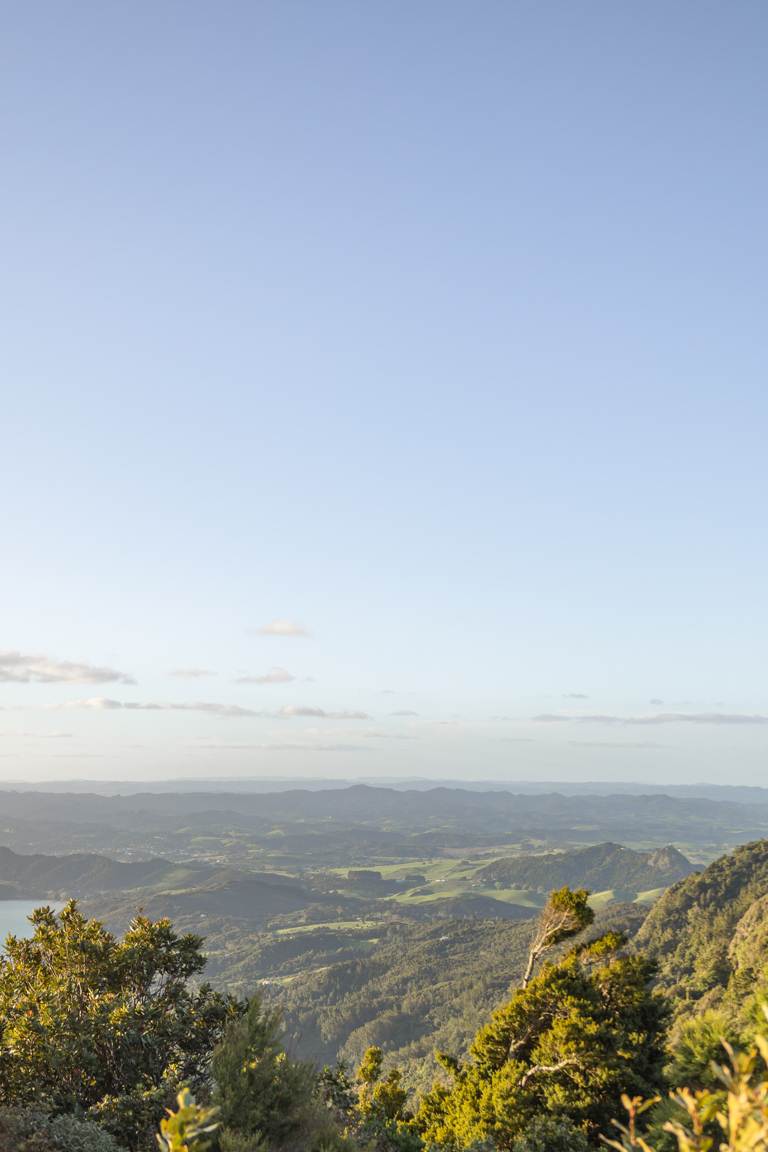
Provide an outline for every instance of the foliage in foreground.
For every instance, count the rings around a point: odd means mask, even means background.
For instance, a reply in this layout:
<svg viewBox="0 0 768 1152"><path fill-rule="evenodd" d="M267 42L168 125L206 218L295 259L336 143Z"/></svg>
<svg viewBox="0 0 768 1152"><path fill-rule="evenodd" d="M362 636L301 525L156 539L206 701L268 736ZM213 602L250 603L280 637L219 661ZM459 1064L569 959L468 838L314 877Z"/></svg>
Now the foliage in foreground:
<svg viewBox="0 0 768 1152"><path fill-rule="evenodd" d="M221 1152L258 1152L272 1148L294 1152L318 1152L336 1135L333 1121L318 1092L318 1074L311 1065L290 1059L283 1048L279 1015L264 1008L259 997L250 999L244 1015L230 1021L223 1038L212 1056L213 1098L222 1127L220 1137Z"/></svg>
<svg viewBox="0 0 768 1152"><path fill-rule="evenodd" d="M161 1121L157 1142L161 1152L208 1152L215 1140L219 1126L217 1109L205 1108L197 1104L189 1089L185 1088L177 1095L177 1109L169 1109L167 1117Z"/></svg>
<svg viewBox="0 0 768 1152"><path fill-rule="evenodd" d="M623 1093L653 1093L662 1085L664 1006L649 990L653 969L643 958L625 953L620 935L609 933L588 944L575 946L559 963L549 964L496 1013L478 1034L465 1063L447 1057L442 1060L451 1078L449 1084L439 1084L423 1098L416 1119L427 1144L450 1149L466 1149L486 1141L491 1148L512 1149L543 1115L591 1138L609 1123Z"/></svg>
<svg viewBox="0 0 768 1152"><path fill-rule="evenodd" d="M745 1052L738 1052L725 1041L728 1063L712 1067L717 1086L693 1091L688 1088L678 1089L670 1095L676 1114L664 1123L664 1131L672 1136L678 1152L768 1152L768 1031L755 1038L754 1046ZM605 1144L616 1152L654 1152L653 1138L641 1134L639 1120L653 1108L657 1101L625 1096L624 1102L629 1115L627 1124L617 1124L621 1138L617 1140L604 1139Z"/></svg>
<svg viewBox="0 0 768 1152"><path fill-rule="evenodd" d="M196 1091L207 1083L210 1056L236 1006L205 986L195 990L188 981L203 969L202 940L195 935L178 935L167 920L136 918L122 940L118 940L97 921L84 918L73 900L58 915L49 908L38 909L31 918L34 931L30 939L8 938L0 964L0 1099L54 1114L68 1114L94 1119L131 1149L146 1144L164 1109L184 1083Z"/></svg>
<svg viewBox="0 0 768 1152"><path fill-rule="evenodd" d="M3 1107L0 1111L0 1152L123 1152L111 1135L93 1121L79 1119L70 1115L51 1116L36 1109Z"/></svg>
<svg viewBox="0 0 768 1152"><path fill-rule="evenodd" d="M319 1151L414 1152L423 1148L433 1152L456 1146L468 1152L491 1152L505 1148L513 1152L588 1152L592 1146L583 1134L565 1118L542 1113L530 1119L525 1131L510 1141L498 1137L472 1138L458 1145L440 1141L423 1144L409 1127L405 1096L395 1071L382 1076L382 1050L370 1049L354 1080L337 1069L332 1075L326 1070L325 1086L327 1099L334 1102L340 1116L353 1124L355 1136L332 1137L318 1146ZM694 1090L683 1088L671 1092L670 1101L675 1113L663 1126L677 1152L768 1152L768 1036L758 1035L752 1048L740 1054L724 1041L729 1060L726 1065L712 1065L714 1088ZM181 1094L177 1111L170 1113L158 1138L161 1152L210 1152L217 1128L214 1111L196 1106L189 1094ZM623 1100L629 1116L627 1124L614 1121L620 1139L601 1136L602 1144L616 1152L654 1152L659 1144L643 1130L644 1123L657 1109L658 1099L624 1095ZM244 1142L241 1147L249 1152L271 1152L280 1145Z"/></svg>
<svg viewBox="0 0 768 1152"><path fill-rule="evenodd" d="M367 1050L355 1076L351 1078L344 1064L322 1070L320 1086L326 1105L334 1116L337 1128L342 1134L346 1147L363 1149L367 1152L420 1152L424 1144L412 1124L413 1117L408 1105L408 1093L403 1086L400 1070L391 1069L384 1074L382 1049L375 1046Z"/></svg>

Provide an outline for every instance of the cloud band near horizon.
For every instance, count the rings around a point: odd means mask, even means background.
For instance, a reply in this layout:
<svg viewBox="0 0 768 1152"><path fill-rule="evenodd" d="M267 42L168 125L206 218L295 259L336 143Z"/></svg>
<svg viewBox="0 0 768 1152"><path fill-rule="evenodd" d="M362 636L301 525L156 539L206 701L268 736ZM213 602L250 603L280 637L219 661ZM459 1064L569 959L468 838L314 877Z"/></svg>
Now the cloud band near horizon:
<svg viewBox="0 0 768 1152"><path fill-rule="evenodd" d="M58 707L69 709L87 709L99 711L107 711L196 712L228 718L288 719L293 718L308 718L338 720L371 720L371 715L363 711L353 710L328 711L314 706L287 705L275 710L263 710L234 705L211 702L150 702L122 701L107 697L94 697L70 701Z"/></svg>

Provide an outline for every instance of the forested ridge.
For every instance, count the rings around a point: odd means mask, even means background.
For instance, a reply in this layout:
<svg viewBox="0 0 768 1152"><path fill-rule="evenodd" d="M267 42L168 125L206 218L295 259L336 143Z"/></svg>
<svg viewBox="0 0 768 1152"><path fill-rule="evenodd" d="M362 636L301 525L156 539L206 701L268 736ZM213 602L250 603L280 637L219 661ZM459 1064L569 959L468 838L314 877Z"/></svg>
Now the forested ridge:
<svg viewBox="0 0 768 1152"><path fill-rule="evenodd" d="M655 959L658 967L658 984L672 1003L676 1014L685 1015L707 1008L723 1007L730 1012L738 1011L763 976L768 959L768 839L738 847L734 852L715 861L702 872L691 876L669 889L650 911L636 937L637 946Z"/></svg>
<svg viewBox="0 0 768 1152"><path fill-rule="evenodd" d="M646 852L633 850L620 844L605 843L577 849L543 854L502 857L478 871L478 878L503 887L517 887L541 890L581 882L595 892L609 888L636 891L670 885L696 870L690 861L672 845Z"/></svg>

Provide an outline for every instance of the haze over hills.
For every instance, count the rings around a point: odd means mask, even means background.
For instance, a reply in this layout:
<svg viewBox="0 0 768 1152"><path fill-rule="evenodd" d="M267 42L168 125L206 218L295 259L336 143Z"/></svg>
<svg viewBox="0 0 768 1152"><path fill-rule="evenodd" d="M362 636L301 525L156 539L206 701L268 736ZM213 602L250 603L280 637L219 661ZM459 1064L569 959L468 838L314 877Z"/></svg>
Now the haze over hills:
<svg viewBox="0 0 768 1152"><path fill-rule="evenodd" d="M74 853L58 856L37 854L29 855L18 854L4 846L0 846L0 881L8 891L14 894L5 898L43 898L63 894L74 897L116 890L122 891L148 887L180 878L181 869L163 860L128 862L118 861L98 854ZM185 870L190 876L195 876L202 881L212 870L204 865L196 866L192 865Z"/></svg>
<svg viewBox="0 0 768 1152"><path fill-rule="evenodd" d="M260 794L208 792L107 795L9 791L2 793L3 838L9 846L26 851L58 846L119 853L141 847L147 855L176 855L202 836L232 837L276 853L281 847L290 858L313 851L316 863L327 863L340 852L351 863L366 862L386 845L389 853L405 857L483 846L491 847L506 840L551 847L608 840L633 846L700 845L715 855L722 847L760 836L768 830L768 803L747 803L663 794L521 794L442 787L412 790L355 785L322 791L296 790Z"/></svg>
<svg viewBox="0 0 768 1152"><path fill-rule="evenodd" d="M126 780L92 779L32 782L24 780L0 780L0 792L12 791L53 793L90 793L104 796L167 793L177 794L190 792L221 793L267 793L304 790L314 791L343 789L358 785L408 791L428 791L439 787L469 791L502 791L520 795L648 795L659 794L743 803L768 804L768 787L731 784L694 783L690 784L611 780L562 781L555 780L431 778L374 776L353 778L335 777L238 777L217 776L209 778L173 778L165 780Z"/></svg>

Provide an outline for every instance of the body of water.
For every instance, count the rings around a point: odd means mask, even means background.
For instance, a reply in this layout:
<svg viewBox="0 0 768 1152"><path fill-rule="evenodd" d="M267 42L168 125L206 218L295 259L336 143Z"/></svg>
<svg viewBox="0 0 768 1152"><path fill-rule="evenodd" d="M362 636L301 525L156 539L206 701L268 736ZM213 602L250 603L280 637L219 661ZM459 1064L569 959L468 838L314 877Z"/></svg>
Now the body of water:
<svg viewBox="0 0 768 1152"><path fill-rule="evenodd" d="M32 932L32 927L27 918L36 908L49 903L55 908L61 907L54 902L39 899L34 901L28 900L0 900L0 950L7 935L12 933L18 936L29 936Z"/></svg>

